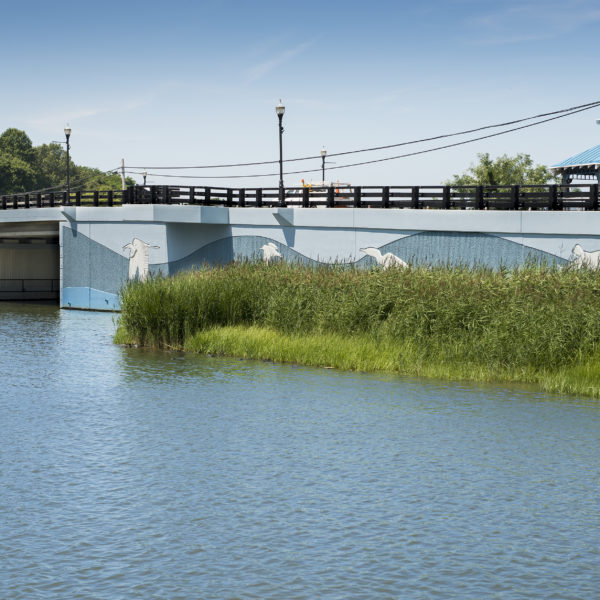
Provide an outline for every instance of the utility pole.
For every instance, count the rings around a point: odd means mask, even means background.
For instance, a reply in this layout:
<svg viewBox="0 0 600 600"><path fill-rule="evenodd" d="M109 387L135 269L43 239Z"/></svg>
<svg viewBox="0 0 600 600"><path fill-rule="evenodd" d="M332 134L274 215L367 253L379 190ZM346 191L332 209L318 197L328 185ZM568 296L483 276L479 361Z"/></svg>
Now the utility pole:
<svg viewBox="0 0 600 600"><path fill-rule="evenodd" d="M123 192L126 188L125 175L125 163L124 158L122 158L121 163L121 174L122 184L122 188Z"/></svg>

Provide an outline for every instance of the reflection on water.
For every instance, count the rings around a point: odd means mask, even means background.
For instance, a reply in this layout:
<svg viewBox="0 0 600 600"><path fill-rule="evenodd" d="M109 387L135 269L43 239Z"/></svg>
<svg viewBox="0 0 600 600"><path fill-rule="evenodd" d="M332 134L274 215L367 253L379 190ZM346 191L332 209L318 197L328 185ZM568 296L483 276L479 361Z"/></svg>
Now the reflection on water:
<svg viewBox="0 0 600 600"><path fill-rule="evenodd" d="M228 359L216 359L116 347L111 342L114 315L0 303L0 346L4 352L0 395L0 598L368 598L595 597L600 589L597 504L600 416L597 402L549 396L517 388L457 385Z"/></svg>

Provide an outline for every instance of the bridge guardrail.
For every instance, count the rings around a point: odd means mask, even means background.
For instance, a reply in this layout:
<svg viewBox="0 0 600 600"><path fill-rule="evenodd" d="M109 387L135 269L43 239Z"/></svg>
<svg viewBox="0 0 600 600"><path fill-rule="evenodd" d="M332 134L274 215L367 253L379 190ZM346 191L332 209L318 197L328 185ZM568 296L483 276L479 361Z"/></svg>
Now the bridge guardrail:
<svg viewBox="0 0 600 600"><path fill-rule="evenodd" d="M185 186L133 186L123 190L84 190L72 192L53 192L4 195L0 196L0 210L54 206L117 206L125 204L177 204L236 207L273 207L294 206L307 208L326 207L384 208L495 210L599 210L599 185L595 183L579 185L566 184L495 186L309 186L284 188L232 188Z"/></svg>

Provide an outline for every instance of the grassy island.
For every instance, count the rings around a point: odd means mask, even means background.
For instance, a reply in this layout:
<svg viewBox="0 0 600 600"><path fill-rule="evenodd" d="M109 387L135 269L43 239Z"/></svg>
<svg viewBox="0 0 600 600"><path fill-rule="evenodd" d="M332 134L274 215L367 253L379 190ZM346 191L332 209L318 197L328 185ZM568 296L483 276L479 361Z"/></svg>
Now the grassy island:
<svg viewBox="0 0 600 600"><path fill-rule="evenodd" d="M364 371L383 371L409 375L460 380L534 383L548 391L600 396L600 273L585 269L578 270L532 265L516 269L449 267L363 270L340 265L312 267L284 263L270 264L243 262L216 268L199 269L168 278L152 278L145 282L129 282L121 292L122 313L115 342L145 346Z"/></svg>

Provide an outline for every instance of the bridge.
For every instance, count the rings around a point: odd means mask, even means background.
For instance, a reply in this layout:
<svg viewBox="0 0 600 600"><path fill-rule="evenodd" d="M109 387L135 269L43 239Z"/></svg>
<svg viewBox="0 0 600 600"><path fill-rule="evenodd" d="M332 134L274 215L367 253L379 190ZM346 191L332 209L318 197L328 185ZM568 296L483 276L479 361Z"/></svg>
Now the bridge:
<svg viewBox="0 0 600 600"><path fill-rule="evenodd" d="M376 262L364 249L375 248L395 255L411 265L440 263L512 267L531 260L567 266L576 243L586 251L600 250L600 218L598 184L581 185L513 186L354 186L319 186L296 188L232 188L164 186L135 186L123 191L84 191L0 196L0 300L16 299L53 300L65 308L119 310L118 291L130 278L158 274L171 275L185 269L222 264L235 260L265 258L264 245L273 244L282 260L312 264L338 262L364 268Z"/></svg>

